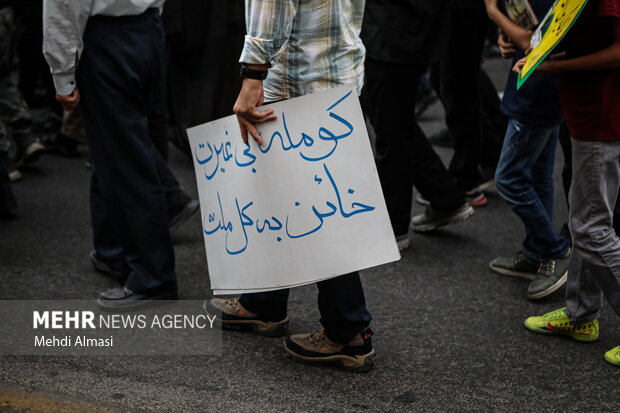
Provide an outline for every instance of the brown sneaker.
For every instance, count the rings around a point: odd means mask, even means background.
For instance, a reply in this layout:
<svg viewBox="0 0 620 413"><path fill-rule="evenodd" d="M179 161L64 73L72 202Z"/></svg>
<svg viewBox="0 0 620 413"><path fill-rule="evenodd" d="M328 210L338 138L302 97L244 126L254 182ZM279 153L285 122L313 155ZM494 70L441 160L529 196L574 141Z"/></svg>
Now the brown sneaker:
<svg viewBox="0 0 620 413"><path fill-rule="evenodd" d="M285 341L285 349L292 358L298 360L311 363L317 363L334 364L343 369L361 373L370 371L374 365L374 358L375 352L373 347L371 338L373 334L372 330L367 329L358 335L346 345L339 344L332 341L327 337L323 328L311 333L290 335Z"/></svg>
<svg viewBox="0 0 620 413"><path fill-rule="evenodd" d="M242 306L238 298L231 298L227 299L221 298L213 298L203 303L203 309L209 315L216 316L216 323L220 323L223 329L234 330L246 330L250 329L257 334L270 337L278 337L284 335L289 321L287 317L281 321L274 322L259 320L258 315L249 311Z"/></svg>

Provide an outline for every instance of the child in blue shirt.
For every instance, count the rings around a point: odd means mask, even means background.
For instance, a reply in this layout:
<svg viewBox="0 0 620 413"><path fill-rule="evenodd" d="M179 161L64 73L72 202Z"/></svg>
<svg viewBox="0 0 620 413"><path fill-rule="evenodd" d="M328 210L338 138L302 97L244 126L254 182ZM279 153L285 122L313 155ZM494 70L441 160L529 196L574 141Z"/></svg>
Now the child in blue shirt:
<svg viewBox="0 0 620 413"><path fill-rule="evenodd" d="M562 116L556 79L550 76L542 76L529 79L518 91L516 73L510 72L500 109L510 119L495 177L497 190L523 222L526 236L523 242L522 250L511 257L498 257L489 264L492 270L501 274L523 277L531 280L527 294L530 299L539 299L556 291L566 282L570 251L570 242L556 231L553 221L553 171L559 128ZM515 46L515 62L522 58L529 47L532 31L515 24L500 11L495 0L485 0L488 15L500 28L503 36L507 36ZM550 0L530 0L531 5L538 19L542 20L554 2Z"/></svg>

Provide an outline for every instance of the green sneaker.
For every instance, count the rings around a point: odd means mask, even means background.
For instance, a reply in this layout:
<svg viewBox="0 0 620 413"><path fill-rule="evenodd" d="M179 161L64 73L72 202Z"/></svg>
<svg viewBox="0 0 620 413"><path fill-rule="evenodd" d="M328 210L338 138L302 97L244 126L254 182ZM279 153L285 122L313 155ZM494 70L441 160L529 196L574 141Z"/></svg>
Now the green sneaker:
<svg viewBox="0 0 620 413"><path fill-rule="evenodd" d="M550 335L566 335L578 341L587 342L592 342L597 340L599 336L599 324L597 319L586 323L576 324L571 321L566 312L566 307L565 307L540 316L530 317L525 320L525 327L534 332ZM618 353L618 360L620 360L620 350Z"/></svg>
<svg viewBox="0 0 620 413"><path fill-rule="evenodd" d="M548 296L560 288L566 283L570 258L570 253L564 258L560 258L542 262L536 276L529 286L527 293L529 299L536 300Z"/></svg>
<svg viewBox="0 0 620 413"><path fill-rule="evenodd" d="M532 260L525 256L523 252L519 251L513 257L499 257L490 262L489 266L494 272L505 275L515 276L532 280L536 277L537 273L541 266L540 262Z"/></svg>
<svg viewBox="0 0 620 413"><path fill-rule="evenodd" d="M609 363L615 366L620 367L620 346L619 346L612 349L605 353L605 360Z"/></svg>

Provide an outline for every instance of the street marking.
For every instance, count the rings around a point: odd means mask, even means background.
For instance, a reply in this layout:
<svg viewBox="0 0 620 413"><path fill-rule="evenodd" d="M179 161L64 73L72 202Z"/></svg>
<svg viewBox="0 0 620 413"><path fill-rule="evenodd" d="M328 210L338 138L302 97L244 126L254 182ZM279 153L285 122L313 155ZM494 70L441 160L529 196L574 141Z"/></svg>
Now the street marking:
<svg viewBox="0 0 620 413"><path fill-rule="evenodd" d="M106 408L94 408L69 402L62 402L39 396L29 393L23 393L0 390L0 412L7 408L9 412L21 413L19 412L40 413L112 413L114 411Z"/></svg>

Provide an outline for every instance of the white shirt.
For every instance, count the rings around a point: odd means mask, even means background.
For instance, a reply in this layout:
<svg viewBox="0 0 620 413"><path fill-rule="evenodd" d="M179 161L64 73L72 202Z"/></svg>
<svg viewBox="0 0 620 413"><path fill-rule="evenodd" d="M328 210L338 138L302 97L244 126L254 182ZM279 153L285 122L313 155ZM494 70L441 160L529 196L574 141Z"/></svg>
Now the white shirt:
<svg viewBox="0 0 620 413"><path fill-rule="evenodd" d="M51 69L56 90L59 95L70 95L76 87L75 78L75 73L83 48L83 34L89 17L98 15L109 16L121 16L140 15L150 8L156 7L161 9L166 0L44 0L43 20L44 36L43 53Z"/></svg>

